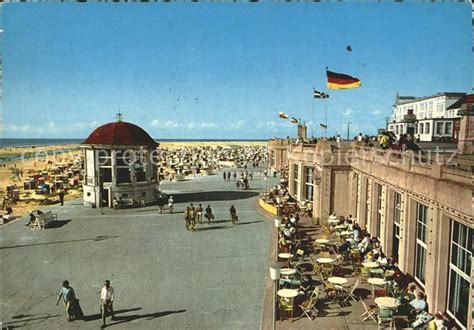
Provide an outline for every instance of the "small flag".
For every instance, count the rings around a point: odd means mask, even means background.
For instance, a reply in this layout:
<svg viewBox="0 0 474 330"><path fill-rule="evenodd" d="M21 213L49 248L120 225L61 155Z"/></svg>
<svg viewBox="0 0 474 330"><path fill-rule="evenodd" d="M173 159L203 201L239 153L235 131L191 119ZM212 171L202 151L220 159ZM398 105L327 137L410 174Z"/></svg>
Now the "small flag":
<svg viewBox="0 0 474 330"><path fill-rule="evenodd" d="M297 124L299 122L297 118L293 117L291 117L291 122L295 124Z"/></svg>
<svg viewBox="0 0 474 330"><path fill-rule="evenodd" d="M322 123L320 123L320 127L326 129L327 127L328 126Z"/></svg>
<svg viewBox="0 0 474 330"><path fill-rule="evenodd" d="M361 86L361 81L357 78L353 77L349 75L337 73L327 70L327 87L330 89L348 89L357 88Z"/></svg>
<svg viewBox="0 0 474 330"><path fill-rule="evenodd" d="M314 94L314 98L329 98L329 94L323 93L325 92L320 92L316 90L313 90Z"/></svg>
<svg viewBox="0 0 474 330"><path fill-rule="evenodd" d="M279 112L279 117L283 119L288 119L289 117L288 115L280 111Z"/></svg>

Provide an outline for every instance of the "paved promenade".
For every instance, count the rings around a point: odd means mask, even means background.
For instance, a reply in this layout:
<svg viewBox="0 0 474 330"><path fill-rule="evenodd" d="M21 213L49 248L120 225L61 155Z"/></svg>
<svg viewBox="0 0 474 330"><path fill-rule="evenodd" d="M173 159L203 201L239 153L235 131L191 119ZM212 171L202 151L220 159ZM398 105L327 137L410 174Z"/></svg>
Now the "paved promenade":
<svg viewBox="0 0 474 330"><path fill-rule="evenodd" d="M21 219L2 227L0 251L1 265L1 319L5 328L43 329L75 328L96 329L101 325L99 310L99 293L104 280L109 278L116 291L115 307L117 320L107 322L110 328L125 329L258 329L261 324L272 223L257 211L258 191L276 180L272 178L266 184L260 176L249 183L253 189L238 192L234 182L224 182L220 174L177 183L164 182L161 189L173 194L176 202L174 214L159 214L156 206L136 209L118 210L103 209L103 214L97 209L84 208L80 199L52 208L58 215L58 226L42 231L33 231L25 227L26 219ZM68 279L75 290L86 316L84 320L67 323L62 305L54 305L63 279ZM198 224L194 233L186 230L182 211L189 202L212 205L216 218L213 224ZM230 223L228 210L231 204L235 205L240 221L234 226Z"/></svg>

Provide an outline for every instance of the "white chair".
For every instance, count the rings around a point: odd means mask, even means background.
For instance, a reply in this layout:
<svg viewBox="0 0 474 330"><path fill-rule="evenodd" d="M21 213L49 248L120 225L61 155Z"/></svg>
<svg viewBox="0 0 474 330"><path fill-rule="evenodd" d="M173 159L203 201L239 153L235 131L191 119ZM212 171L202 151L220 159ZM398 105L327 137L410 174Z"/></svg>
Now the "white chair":
<svg viewBox="0 0 474 330"><path fill-rule="evenodd" d="M369 307L361 298L361 304L363 305L365 312L361 314L362 320L362 321L366 321L367 319L371 319L376 322L377 322L376 316L377 310L377 308L375 307Z"/></svg>
<svg viewBox="0 0 474 330"><path fill-rule="evenodd" d="M354 291L358 288L360 283L360 279L357 279L357 280L354 285L347 290L344 291L347 293L347 296L344 301L346 301L353 298L354 302L357 302L357 298L354 294Z"/></svg>

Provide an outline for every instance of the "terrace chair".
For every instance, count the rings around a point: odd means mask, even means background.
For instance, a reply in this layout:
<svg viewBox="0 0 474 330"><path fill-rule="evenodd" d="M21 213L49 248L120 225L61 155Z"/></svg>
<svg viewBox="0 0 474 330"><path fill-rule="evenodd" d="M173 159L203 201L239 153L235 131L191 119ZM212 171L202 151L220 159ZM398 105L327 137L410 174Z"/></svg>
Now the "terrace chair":
<svg viewBox="0 0 474 330"><path fill-rule="evenodd" d="M327 278L331 276L333 271L333 265L331 264L322 264L320 269L321 269L320 271L323 278Z"/></svg>
<svg viewBox="0 0 474 330"><path fill-rule="evenodd" d="M392 329L394 325L393 312L393 310L391 309L383 308L379 308L378 319L378 329L384 329L385 327L381 326L387 323L391 324L390 325L390 329Z"/></svg>
<svg viewBox="0 0 474 330"><path fill-rule="evenodd" d="M361 278L362 282L363 283L367 282L368 278L370 278L370 270L367 268L362 266L358 269L360 269L359 277Z"/></svg>
<svg viewBox="0 0 474 330"><path fill-rule="evenodd" d="M293 299L287 300L285 298L281 298L280 301L279 311L280 315L280 322L283 318L283 313L289 313L290 317L289 318L292 323L293 319Z"/></svg>
<svg viewBox="0 0 474 330"><path fill-rule="evenodd" d="M355 290L359 287L360 283L360 279L357 279L357 280L353 286L346 290L345 291L347 294L347 296L344 301L346 301L350 299L354 300L354 302L357 302L357 298L354 294Z"/></svg>
<svg viewBox="0 0 474 330"><path fill-rule="evenodd" d="M315 307L315 305L317 301L317 297L310 297L310 298L306 300L300 304L299 305L303 313L303 315L307 317L310 321L314 321L312 320L317 317L318 311Z"/></svg>
<svg viewBox="0 0 474 330"><path fill-rule="evenodd" d="M372 306L370 307L365 303L363 299L361 299L361 304L362 304L365 311L365 312L361 314L362 320L362 321L366 321L367 319L371 319L376 322L377 322L376 316L377 310L378 310L376 306Z"/></svg>
<svg viewBox="0 0 474 330"><path fill-rule="evenodd" d="M324 289L326 293L328 298L332 297L333 298L332 301L335 301L337 297L337 290L334 284L324 281L323 280Z"/></svg>
<svg viewBox="0 0 474 330"><path fill-rule="evenodd" d="M322 251L319 255L319 258L330 258L330 253L326 251Z"/></svg>
<svg viewBox="0 0 474 330"><path fill-rule="evenodd" d="M315 274L316 275L320 274L321 269L321 265L320 264L316 262L315 257L312 256L311 259L311 263L313 267L313 270Z"/></svg>
<svg viewBox="0 0 474 330"><path fill-rule="evenodd" d="M304 261L304 250L300 249L299 248L296 252L296 258L295 258L292 260L290 260L290 265L299 273L303 272L302 271L301 266Z"/></svg>

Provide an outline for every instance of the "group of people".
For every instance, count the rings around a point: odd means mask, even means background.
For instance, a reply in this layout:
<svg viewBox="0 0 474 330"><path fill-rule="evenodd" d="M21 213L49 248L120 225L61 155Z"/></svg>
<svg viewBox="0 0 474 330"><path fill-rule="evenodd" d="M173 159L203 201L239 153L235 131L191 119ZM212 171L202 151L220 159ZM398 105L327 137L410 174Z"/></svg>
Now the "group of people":
<svg viewBox="0 0 474 330"><path fill-rule="evenodd" d="M198 207L194 207L193 203L191 203L190 206L187 206L184 213L185 226L188 231L195 231L196 223L203 223L203 214L209 225L213 219L214 221L214 216L213 211L209 203L204 211L202 204L199 204ZM232 204L229 210L232 224L234 224L238 219L236 208Z"/></svg>
<svg viewBox="0 0 474 330"><path fill-rule="evenodd" d="M62 299L64 304L66 315L66 321L71 322L74 320L81 319L84 315L80 306L79 301L76 296L74 289L70 285L68 280L64 280L57 299L56 304L57 306ZM105 280L99 296L101 313L102 323L102 328L106 328L106 317L110 315L112 322L114 319L114 312L113 305L115 294L115 290L110 284L110 280Z"/></svg>

